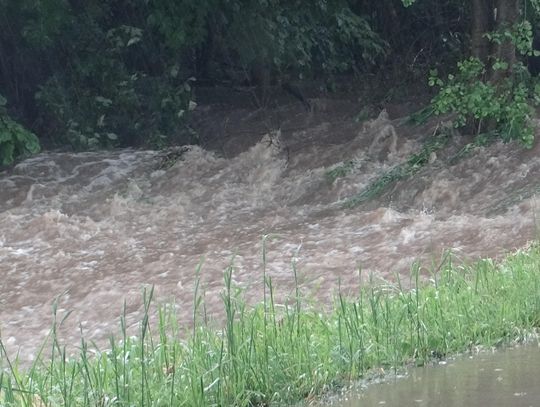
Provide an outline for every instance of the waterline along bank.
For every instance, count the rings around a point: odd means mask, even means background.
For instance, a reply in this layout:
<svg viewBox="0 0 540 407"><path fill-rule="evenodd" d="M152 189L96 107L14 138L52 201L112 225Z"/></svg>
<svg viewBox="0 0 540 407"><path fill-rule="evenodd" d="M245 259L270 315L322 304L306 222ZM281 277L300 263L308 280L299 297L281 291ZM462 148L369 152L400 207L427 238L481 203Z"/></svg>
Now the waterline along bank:
<svg viewBox="0 0 540 407"><path fill-rule="evenodd" d="M431 275L424 275L416 264L406 282L397 275L394 282L370 281L362 286L354 299L337 293L333 306L324 311L314 298L303 295L296 284L288 301L279 304L275 301L273 281L264 274L260 287L264 297L262 302L254 306L247 304L246 292L234 285L234 264L225 270L222 300L226 318L223 322L212 322L205 312L203 290L197 282L194 289L194 326L177 325L174 306L162 306L156 311L157 323L153 324L153 289L144 290L144 313L136 336L129 336L125 318L120 318L120 334L110 340L108 349L101 351L82 337L78 354L71 355L56 333L63 321L58 320L54 323L47 343L31 366L21 366L16 359L10 359L5 338L0 343L0 406L267 406L309 400L376 372L393 371L410 364L420 365L428 361L479 347L501 346L512 341L526 341L540 325L540 245L534 244L510 255L502 261L481 260L469 265L455 264L451 253ZM292 273L296 276L296 267L293 262Z"/></svg>

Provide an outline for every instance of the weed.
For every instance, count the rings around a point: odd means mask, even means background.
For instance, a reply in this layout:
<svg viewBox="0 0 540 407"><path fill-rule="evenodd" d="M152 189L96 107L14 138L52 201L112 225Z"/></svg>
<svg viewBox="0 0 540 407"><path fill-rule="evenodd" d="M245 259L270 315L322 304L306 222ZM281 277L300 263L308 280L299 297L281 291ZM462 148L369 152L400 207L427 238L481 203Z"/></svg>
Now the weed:
<svg viewBox="0 0 540 407"><path fill-rule="evenodd" d="M339 178L345 177L354 171L358 167L358 163L354 160L350 160L342 163L334 167L326 172L325 176L328 181L332 183Z"/></svg>
<svg viewBox="0 0 540 407"><path fill-rule="evenodd" d="M110 349L102 351L82 340L78 356L69 356L57 337L56 322L51 331L49 357L39 356L30 369L20 369L18 361L9 360L4 344L0 339L0 405L9 406L263 406L294 402L317 395L367 375L376 368L391 370L412 362L419 365L434 357L442 357L478 346L496 346L514 340L524 340L529 333L540 326L540 246L534 245L510 256L503 261L481 260L474 264L457 266L450 253L428 279L418 264L413 266L407 290L399 277L394 283L370 281L361 287L356 298L348 298L338 292L332 311L324 313L301 295L293 263L296 288L290 302L276 304L272 280L264 273L264 298L261 304L248 307L243 291L233 284L234 264L229 265L224 274L224 289L222 297L227 321L220 327L211 325L206 317L201 320L196 317L203 301L198 280L195 285L194 312L195 327L182 330L171 306L159 308L157 332L150 324L152 289L143 291L144 312L138 337L129 337L126 332L126 317L122 315L120 340L111 337ZM263 260L266 255L263 241Z"/></svg>
<svg viewBox="0 0 540 407"><path fill-rule="evenodd" d="M378 196L388 187L396 182L410 177L416 174L422 168L430 163L435 153L445 147L450 139L451 133L444 128L440 130L438 128L435 135L427 140L418 152L410 155L404 163L396 165L375 179L365 188L360 192L346 201L345 206L351 208L368 201Z"/></svg>

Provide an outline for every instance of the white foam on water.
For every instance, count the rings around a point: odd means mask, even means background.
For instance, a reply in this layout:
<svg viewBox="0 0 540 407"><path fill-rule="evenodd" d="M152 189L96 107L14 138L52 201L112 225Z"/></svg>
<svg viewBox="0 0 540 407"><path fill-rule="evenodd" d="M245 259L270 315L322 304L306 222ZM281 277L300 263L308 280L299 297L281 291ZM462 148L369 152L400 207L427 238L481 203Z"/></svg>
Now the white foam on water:
<svg viewBox="0 0 540 407"><path fill-rule="evenodd" d="M80 325L89 339L101 341L117 330L124 299L129 324L136 324L142 305L141 288L154 285L159 301L173 300L183 321L190 323L196 267L204 259L200 280L204 289L207 312L218 317L223 314L221 298L223 271L234 257L234 282L248 289L249 300L259 301L263 292L262 239L266 235L267 273L273 278L279 299L292 293L294 280L291 263L294 259L302 288L324 301L330 299L339 284L345 292L354 292L360 282L359 273L393 279L397 273L407 276L414 260L421 259L427 267L440 260L442 250L453 247L462 258L501 254L534 239L535 197L540 187L540 153L501 143L482 148L478 153L451 164L440 155L414 177L384 191L382 196L354 209L343 209L342 203L397 164L402 162L420 146L419 136L402 139L403 129L383 114L360 129L350 140L318 143L320 132L332 132L331 126L319 126L293 134L288 141L278 134L268 134L247 150L228 159L193 145L171 166L162 166L163 152L127 150L92 153L44 153L18 164L12 171L0 175L0 328L13 352L21 345L23 358L34 354L51 324L51 311L54 298L63 314L72 311L60 330L67 341L77 344ZM350 161L355 163L350 173L332 182L326 175L329 170Z"/></svg>

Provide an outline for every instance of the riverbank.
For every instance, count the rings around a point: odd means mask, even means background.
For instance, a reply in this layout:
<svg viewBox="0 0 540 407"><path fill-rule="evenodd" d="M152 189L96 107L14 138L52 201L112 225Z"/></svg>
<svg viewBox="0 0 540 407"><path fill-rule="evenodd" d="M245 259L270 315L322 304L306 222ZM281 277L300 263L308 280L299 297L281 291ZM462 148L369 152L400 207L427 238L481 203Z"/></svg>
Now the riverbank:
<svg viewBox="0 0 540 407"><path fill-rule="evenodd" d="M100 351L82 338L79 355L70 356L55 334L62 321L57 321L42 352L30 368L20 368L17 360L8 360L5 341L1 343L0 404L11 406L107 406L111 405L166 406L257 406L274 405L312 399L374 372L392 371L406 365L423 363L480 346L501 346L511 341L524 341L540 324L540 246L534 244L498 262L487 259L468 265L456 265L450 253L430 276L420 275L420 266L413 266L408 281L382 282L372 279L359 290L357 299L337 295L331 310L323 311L315 299L304 297L297 286L286 305L274 302L274 287L271 279L264 275L264 301L253 307L246 304L246 293L234 285L234 265L225 270L222 299L227 319L221 327L206 316L201 286L195 285L193 313L196 327L178 326L173 306L160 308L158 326L150 326L153 291L149 289L144 294L145 313L140 324L139 336L132 337L127 334L125 318L121 318L120 338L111 339L109 349Z"/></svg>

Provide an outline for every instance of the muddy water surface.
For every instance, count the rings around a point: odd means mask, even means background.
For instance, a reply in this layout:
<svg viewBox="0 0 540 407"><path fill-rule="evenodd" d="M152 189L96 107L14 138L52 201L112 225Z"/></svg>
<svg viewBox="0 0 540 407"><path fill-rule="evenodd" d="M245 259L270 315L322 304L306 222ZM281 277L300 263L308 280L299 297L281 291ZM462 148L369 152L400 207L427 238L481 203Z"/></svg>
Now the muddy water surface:
<svg viewBox="0 0 540 407"><path fill-rule="evenodd" d="M52 302L57 295L59 318L71 311L63 324L62 335L67 341L77 344L81 328L87 338L100 342L116 329L124 300L129 323L136 323L141 307L141 287L154 284L159 301L175 301L181 319L189 324L196 266L204 259L201 275L208 314L221 316L222 273L234 254L234 282L246 288L252 302L262 299L261 237L267 234L267 270L282 298L292 291L291 259L297 260L300 286L323 300L330 298L340 283L344 291L355 290L359 284L358 270L391 279L397 272L407 275L411 263L417 259L436 264L444 248L453 248L462 259L499 254L525 244L534 237L535 194L540 189L540 146L526 151L514 145L494 144L456 162L449 160L465 141L457 136L413 179L387 189L382 197L354 209L343 209L344 202L390 168L408 158L434 130L435 126L411 127L402 120L391 120L385 113L366 123L356 123L352 118L312 121L312 112L299 129L268 134L248 134L250 142L234 154L224 148L194 147L183 153L127 150L91 153L44 152L0 174L0 334L12 353L21 348L21 357L30 359L50 328ZM325 174L345 162L354 164L353 172L333 182ZM228 132L234 134L234 124L230 124Z"/></svg>
<svg viewBox="0 0 540 407"><path fill-rule="evenodd" d="M372 407L376 406L393 407L507 407L535 407L540 405L540 349L536 346L513 349L500 352L480 354L473 357L448 361L440 366L412 369L407 376L383 383L369 385L364 392L347 395L326 404L326 406L341 407Z"/></svg>

